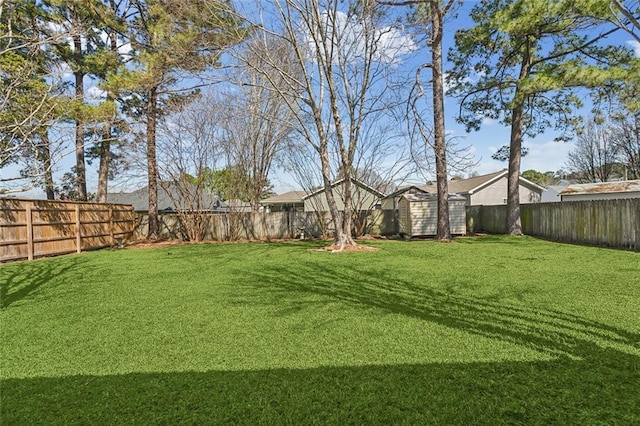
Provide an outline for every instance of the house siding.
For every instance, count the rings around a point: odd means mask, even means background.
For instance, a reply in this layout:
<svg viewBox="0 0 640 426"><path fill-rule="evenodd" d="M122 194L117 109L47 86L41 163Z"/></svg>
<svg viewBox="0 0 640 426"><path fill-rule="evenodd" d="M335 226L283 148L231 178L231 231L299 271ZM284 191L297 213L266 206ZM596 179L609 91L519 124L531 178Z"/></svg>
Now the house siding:
<svg viewBox="0 0 640 426"><path fill-rule="evenodd" d="M379 203L381 198L357 185L358 184L351 184L353 201L352 205L355 210L361 210L365 211L374 209L375 205ZM304 199L304 212L323 211L329 211L328 203L325 191L321 191ZM335 201L339 211L344 211L344 204L342 199L342 195L344 190L344 183L341 183L333 187Z"/></svg>
<svg viewBox="0 0 640 426"><path fill-rule="evenodd" d="M506 204L508 185L508 180L505 176L478 190L468 196L468 205L499 205ZM541 193L526 186L521 183L519 186L519 193L520 203L523 204L539 202L541 197Z"/></svg>

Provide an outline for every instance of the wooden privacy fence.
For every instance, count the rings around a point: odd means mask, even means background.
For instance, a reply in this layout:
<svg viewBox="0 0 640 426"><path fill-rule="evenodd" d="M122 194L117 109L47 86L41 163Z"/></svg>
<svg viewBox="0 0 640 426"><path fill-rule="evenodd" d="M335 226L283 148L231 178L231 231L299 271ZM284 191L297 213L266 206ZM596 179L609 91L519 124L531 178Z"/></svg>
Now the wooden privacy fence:
<svg viewBox="0 0 640 426"><path fill-rule="evenodd" d="M582 201L528 204L521 205L521 213L522 229L524 234L542 237L557 241L598 245L629 249L640 250L640 199L616 199L612 200ZM506 233L506 205L497 206L467 206L467 224L475 232L482 231L492 233Z"/></svg>
<svg viewBox="0 0 640 426"><path fill-rule="evenodd" d="M311 228L315 228L315 224L305 220L307 218L304 213L294 212L254 213L236 212L238 213L197 213L193 214L161 213L159 217L160 221L159 238L174 240L189 240L188 233L184 227L193 226L195 221L199 221L200 239L206 241L222 241L246 239L251 240L291 239L304 230L310 232ZM138 211L137 216L136 239L145 239L148 233L148 213Z"/></svg>
<svg viewBox="0 0 640 426"><path fill-rule="evenodd" d="M0 261L5 261L25 259L31 260L37 257L57 255L112 246L132 238L135 221L133 207L129 205L19 199L7 198L0 200Z"/></svg>
<svg viewBox="0 0 640 426"><path fill-rule="evenodd" d="M287 212L256 212L250 213L238 212L197 214L193 219L203 220L201 240L222 241L243 239L252 240L270 240L296 238L325 237L332 235L334 228L333 222L328 212L308 212L291 211ZM187 215L181 215L174 213L160 213L160 239L187 240L183 222L192 219ZM361 232L374 235L391 232L385 228L385 220L381 210L361 214L354 226L359 225ZM142 240L147 236L148 228L148 214L144 212L137 212L137 223L135 237Z"/></svg>

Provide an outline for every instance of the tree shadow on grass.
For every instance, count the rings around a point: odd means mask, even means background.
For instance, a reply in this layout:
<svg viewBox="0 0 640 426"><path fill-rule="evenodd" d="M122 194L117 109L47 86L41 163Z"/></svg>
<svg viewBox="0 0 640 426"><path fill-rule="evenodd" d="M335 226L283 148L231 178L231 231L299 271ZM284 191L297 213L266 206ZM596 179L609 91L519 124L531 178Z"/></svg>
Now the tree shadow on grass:
<svg viewBox="0 0 640 426"><path fill-rule="evenodd" d="M53 259L45 259L8 265L3 265L0 269L0 308L4 309L17 302L23 299L41 293L45 288L48 289L53 285L55 276L65 276L72 277L71 271L77 271L80 275L82 272L82 264L86 262L82 257L74 255Z"/></svg>
<svg viewBox="0 0 640 426"><path fill-rule="evenodd" d="M1 419L6 424L402 424L640 424L640 337L637 333L564 312L480 298L422 285L402 279L402 273L355 265L342 270L334 265L301 260L293 267L273 265L257 270L239 270L237 303L273 304L282 315L314 306L307 303L333 303L406 316L447 327L529 348L550 355L554 361L419 364L352 366L242 371L139 373L109 376L7 379L2 382Z"/></svg>
<svg viewBox="0 0 640 426"><path fill-rule="evenodd" d="M252 290L242 295L244 303L252 303L245 294L250 294L258 304L272 303L282 308L284 315L298 306L303 295L318 295L323 302L338 301L347 305L378 309L382 312L405 315L488 338L497 339L529 348L555 357L560 356L576 359L589 359L592 353L600 353L599 348L611 348L636 356L640 355L640 334L561 311L538 308L522 304L510 304L497 300L458 294L452 291L441 290L401 279L401 275L389 270L361 269L353 265L347 270L314 262L297 262L294 268L276 265L257 271L246 271L243 280ZM469 284L473 285L474 277L468 277Z"/></svg>
<svg viewBox="0 0 640 426"><path fill-rule="evenodd" d="M577 424L639 424L640 379L638 358L614 350L594 349L588 362L561 359L556 362L520 362L332 367L246 371L190 372L134 374L111 376L80 376L57 378L10 379L2 382L2 424L270 424Z"/></svg>

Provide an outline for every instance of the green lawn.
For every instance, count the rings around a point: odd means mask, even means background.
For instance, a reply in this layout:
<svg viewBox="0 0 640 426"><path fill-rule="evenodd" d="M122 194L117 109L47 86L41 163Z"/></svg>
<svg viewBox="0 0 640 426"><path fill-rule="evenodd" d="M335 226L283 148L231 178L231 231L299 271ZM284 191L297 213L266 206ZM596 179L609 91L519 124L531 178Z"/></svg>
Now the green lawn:
<svg viewBox="0 0 640 426"><path fill-rule="evenodd" d="M492 237L460 238L448 245L432 241L370 242L380 251L336 254L314 251L321 243L189 245L151 249L108 250L0 266L1 297L0 332L1 424L386 424L640 424L640 253L558 244L534 238Z"/></svg>

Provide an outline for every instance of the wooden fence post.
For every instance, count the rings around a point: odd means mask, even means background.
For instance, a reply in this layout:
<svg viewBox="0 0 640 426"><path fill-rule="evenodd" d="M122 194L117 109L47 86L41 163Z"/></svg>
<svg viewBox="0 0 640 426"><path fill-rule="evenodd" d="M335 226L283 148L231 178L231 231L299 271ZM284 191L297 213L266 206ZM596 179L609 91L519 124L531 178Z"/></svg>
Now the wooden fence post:
<svg viewBox="0 0 640 426"><path fill-rule="evenodd" d="M27 237L27 248L28 260L33 260L34 256L34 244L33 231L32 210L32 206L29 202L26 207L26 215Z"/></svg>
<svg viewBox="0 0 640 426"><path fill-rule="evenodd" d="M81 253L82 249L81 245L82 243L81 229L80 212L80 204L77 203L75 207L76 219L76 244L77 248L76 249L77 253Z"/></svg>

